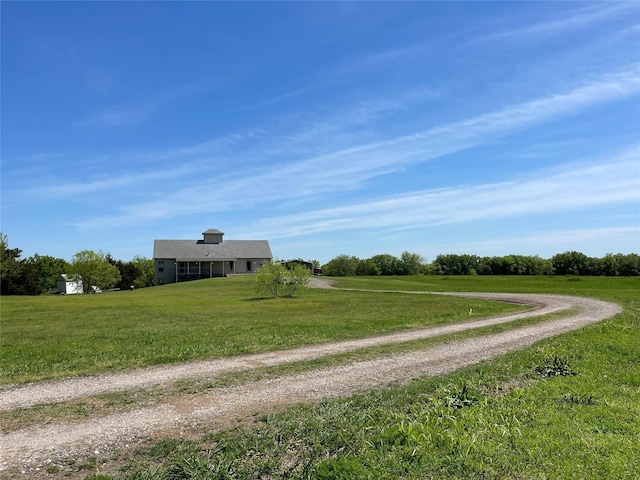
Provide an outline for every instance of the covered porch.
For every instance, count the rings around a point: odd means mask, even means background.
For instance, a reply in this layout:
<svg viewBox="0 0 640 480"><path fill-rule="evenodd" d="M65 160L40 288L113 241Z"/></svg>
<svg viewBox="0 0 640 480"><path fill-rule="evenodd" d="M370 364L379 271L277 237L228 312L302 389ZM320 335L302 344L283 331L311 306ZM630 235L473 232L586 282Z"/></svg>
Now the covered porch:
<svg viewBox="0 0 640 480"><path fill-rule="evenodd" d="M234 274L236 266L236 259L231 259L214 260L192 260L178 261L176 271L176 282L180 282L217 277L224 277L228 274Z"/></svg>

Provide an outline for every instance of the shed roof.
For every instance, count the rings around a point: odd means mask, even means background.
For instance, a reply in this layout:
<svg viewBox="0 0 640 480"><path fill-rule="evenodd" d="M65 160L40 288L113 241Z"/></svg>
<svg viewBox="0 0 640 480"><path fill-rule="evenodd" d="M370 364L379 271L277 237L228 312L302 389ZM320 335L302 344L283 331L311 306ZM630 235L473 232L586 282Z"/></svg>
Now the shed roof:
<svg viewBox="0 0 640 480"><path fill-rule="evenodd" d="M226 240L222 243L216 244L204 243L203 240L155 240L153 259L173 259L187 261L191 260L196 261L229 261L241 259L265 258L272 258L272 253L269 244L267 240ZM206 233L213 233L209 231Z"/></svg>
<svg viewBox="0 0 640 480"><path fill-rule="evenodd" d="M57 280L57 281L62 280L63 280L67 282L72 282L81 281L82 277L79 275L70 275L64 273L60 274Z"/></svg>

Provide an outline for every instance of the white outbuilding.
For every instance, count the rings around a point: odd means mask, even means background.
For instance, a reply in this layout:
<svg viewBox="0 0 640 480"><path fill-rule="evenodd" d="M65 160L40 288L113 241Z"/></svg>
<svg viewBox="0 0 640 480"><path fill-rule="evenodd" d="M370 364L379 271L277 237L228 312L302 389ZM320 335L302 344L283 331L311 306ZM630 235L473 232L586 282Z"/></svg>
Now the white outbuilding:
<svg viewBox="0 0 640 480"><path fill-rule="evenodd" d="M70 276L66 274L61 274L57 280L57 290L59 294L79 294L83 293L83 285L82 278L76 275Z"/></svg>

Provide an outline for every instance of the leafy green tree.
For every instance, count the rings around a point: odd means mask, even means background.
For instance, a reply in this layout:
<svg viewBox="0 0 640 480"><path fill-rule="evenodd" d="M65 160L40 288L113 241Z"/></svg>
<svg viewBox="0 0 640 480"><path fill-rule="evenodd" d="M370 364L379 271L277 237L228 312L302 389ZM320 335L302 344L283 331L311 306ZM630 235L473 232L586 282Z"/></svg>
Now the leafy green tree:
<svg viewBox="0 0 640 480"><path fill-rule="evenodd" d="M627 276L640 276L640 255L633 253L624 255L620 258L620 275Z"/></svg>
<svg viewBox="0 0 640 480"><path fill-rule="evenodd" d="M612 276L636 276L640 275L640 256L637 254L631 254L625 255L620 253L618 254L607 253L602 259L599 259L600 268L603 275Z"/></svg>
<svg viewBox="0 0 640 480"><path fill-rule="evenodd" d="M538 256L508 255L500 257L481 257L476 270L479 275L548 275L553 273L553 267L551 261L543 259Z"/></svg>
<svg viewBox="0 0 640 480"><path fill-rule="evenodd" d="M592 259L581 252L573 251L569 251L553 256L552 261L554 270L557 275L590 275L594 274L594 263Z"/></svg>
<svg viewBox="0 0 640 480"><path fill-rule="evenodd" d="M40 273L34 264L28 259L21 259L22 250L18 248L10 249L8 242L8 237L0 232L0 293L3 295L40 295L44 290L40 281Z"/></svg>
<svg viewBox="0 0 640 480"><path fill-rule="evenodd" d="M397 275L402 273L402 266L400 260L396 257L392 255L388 254L381 254L373 256L369 259L378 266L381 275Z"/></svg>
<svg viewBox="0 0 640 480"><path fill-rule="evenodd" d="M553 266L551 260L546 260L536 255L532 256L525 257L528 265L527 272L528 275L549 275L553 273Z"/></svg>
<svg viewBox="0 0 640 480"><path fill-rule="evenodd" d="M403 274L408 275L415 275L423 273L424 269L423 267L424 261L424 257L417 253L413 253L405 251L400 255L401 270Z"/></svg>
<svg viewBox="0 0 640 480"><path fill-rule="evenodd" d="M137 256L133 256L132 263L140 270L141 274L134 282L133 285L137 288L150 287L154 285L154 272L155 264L153 259Z"/></svg>
<svg viewBox="0 0 640 480"><path fill-rule="evenodd" d="M21 266L20 281L16 289L15 294L20 295L41 295L44 291L41 285L38 269L26 259L20 261Z"/></svg>
<svg viewBox="0 0 640 480"><path fill-rule="evenodd" d="M296 291L302 290L306 288L309 282L311 275L311 271L303 265L295 264L285 273L284 280L284 292L287 297L292 297Z"/></svg>
<svg viewBox="0 0 640 480"><path fill-rule="evenodd" d="M600 261L600 268L603 274L607 276L620 276L620 262L622 255L619 254L615 255L608 252Z"/></svg>
<svg viewBox="0 0 640 480"><path fill-rule="evenodd" d="M116 267L121 275L121 279L116 286L122 290L127 290L134 286L135 288L135 282L142 276L142 272L135 263L131 262L124 262L119 259L116 263Z"/></svg>
<svg viewBox="0 0 640 480"><path fill-rule="evenodd" d="M20 285L22 273L22 262L19 260L23 250L17 248L11 249L9 246L8 237L0 232L0 290L3 295L16 295Z"/></svg>
<svg viewBox="0 0 640 480"><path fill-rule="evenodd" d="M356 276L376 276L380 275L380 268L377 263L374 262L370 259L367 259L359 261L356 271Z"/></svg>
<svg viewBox="0 0 640 480"><path fill-rule="evenodd" d="M280 263L272 260L273 261L264 262L256 272L256 289L257 293L267 293L274 297L277 297L280 290L285 283L287 273L287 269Z"/></svg>
<svg viewBox="0 0 640 480"><path fill-rule="evenodd" d="M434 270L440 274L445 275L474 275L478 274L478 269L481 265L481 260L478 256L465 254L461 255L453 254L448 254L446 255L438 255L434 261Z"/></svg>
<svg viewBox="0 0 640 480"><path fill-rule="evenodd" d="M309 281L311 276L311 271L305 266L298 264L293 264L288 268L276 261L264 262L256 273L256 289L257 293L267 293L274 297L276 297L281 294L287 297L292 297L294 293L307 287Z"/></svg>
<svg viewBox="0 0 640 480"><path fill-rule="evenodd" d="M42 256L36 253L33 257L31 257L26 261L30 264L33 265L37 273L39 287L42 292L45 292L55 290L57 286L57 280L59 276L67 271L68 264L67 264L66 260L46 255Z"/></svg>
<svg viewBox="0 0 640 480"><path fill-rule="evenodd" d="M135 256L131 261L127 262L120 260L115 260L109 253L106 256L107 261L118 269L121 278L116 287L122 290L129 290L132 286L135 288L141 288L153 286L154 282L154 261L140 256Z"/></svg>
<svg viewBox="0 0 640 480"><path fill-rule="evenodd" d="M109 261L109 256L101 252L103 251L96 252L89 250L84 250L74 255L70 263L69 274L78 275L82 278L84 292L88 293L93 285L103 289L110 288L116 285L120 281L121 277L120 273L115 265L112 265Z"/></svg>
<svg viewBox="0 0 640 480"><path fill-rule="evenodd" d="M336 257L323 266L323 274L330 276L355 276L360 261L357 257L341 254Z"/></svg>

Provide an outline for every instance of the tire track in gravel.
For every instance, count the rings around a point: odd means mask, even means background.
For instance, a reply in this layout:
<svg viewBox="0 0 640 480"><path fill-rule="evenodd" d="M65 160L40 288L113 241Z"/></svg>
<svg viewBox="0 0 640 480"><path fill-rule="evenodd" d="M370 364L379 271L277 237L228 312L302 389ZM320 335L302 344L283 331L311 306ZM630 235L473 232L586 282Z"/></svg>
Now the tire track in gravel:
<svg viewBox="0 0 640 480"><path fill-rule="evenodd" d="M137 439L164 431L188 430L201 425L223 425L231 419L299 402L315 402L327 398L341 397L428 375L439 375L534 343L539 340L576 329L610 317L622 311L618 305L589 298L554 295L522 294L452 293L448 295L488 299L533 305L533 310L476 321L397 333L390 335L234 358L150 368L125 372L4 388L0 393L0 408L4 410L46 402L58 402L107 392L162 385L186 378L211 378L221 373L299 361L371 346L421 339L571 309L577 312L566 317L499 333L451 342L428 349L271 379L257 381L233 387L217 388L201 394L178 397L161 404L128 412L76 421L70 421L26 428L0 436L1 461L0 470L19 465L30 465L47 459L120 447Z"/></svg>

